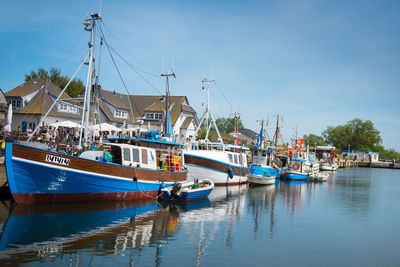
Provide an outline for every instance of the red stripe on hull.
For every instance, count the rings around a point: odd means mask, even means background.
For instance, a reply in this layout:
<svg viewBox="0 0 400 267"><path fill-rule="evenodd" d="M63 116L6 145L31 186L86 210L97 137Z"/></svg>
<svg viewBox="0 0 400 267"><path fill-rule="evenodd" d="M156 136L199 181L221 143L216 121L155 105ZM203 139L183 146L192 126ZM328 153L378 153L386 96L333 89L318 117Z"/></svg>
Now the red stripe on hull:
<svg viewBox="0 0 400 267"><path fill-rule="evenodd" d="M81 202L104 201L115 201L143 199L154 198L158 197L158 191L150 191L142 192L137 191L133 192L126 192L104 193L90 193L68 194L46 194L24 193L17 193L13 194L13 198L17 204L49 203L70 202Z"/></svg>

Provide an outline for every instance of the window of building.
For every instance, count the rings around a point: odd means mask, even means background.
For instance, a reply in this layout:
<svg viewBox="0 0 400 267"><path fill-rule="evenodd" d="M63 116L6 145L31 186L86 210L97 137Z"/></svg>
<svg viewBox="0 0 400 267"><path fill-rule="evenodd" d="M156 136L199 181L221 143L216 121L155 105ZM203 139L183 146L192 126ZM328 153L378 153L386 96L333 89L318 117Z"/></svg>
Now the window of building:
<svg viewBox="0 0 400 267"><path fill-rule="evenodd" d="M64 103L60 103L59 107L60 111L68 112L68 105Z"/></svg>
<svg viewBox="0 0 400 267"><path fill-rule="evenodd" d="M128 112L124 110L115 110L115 117L123 118L127 118L128 116Z"/></svg>
<svg viewBox="0 0 400 267"><path fill-rule="evenodd" d="M78 113L78 109L75 105L71 105L64 102L62 102L58 104L58 110L61 112L73 113L77 114Z"/></svg>
<svg viewBox="0 0 400 267"><path fill-rule="evenodd" d="M19 100L14 99L8 102L11 103L13 108L19 108L23 107L21 105L21 101Z"/></svg>

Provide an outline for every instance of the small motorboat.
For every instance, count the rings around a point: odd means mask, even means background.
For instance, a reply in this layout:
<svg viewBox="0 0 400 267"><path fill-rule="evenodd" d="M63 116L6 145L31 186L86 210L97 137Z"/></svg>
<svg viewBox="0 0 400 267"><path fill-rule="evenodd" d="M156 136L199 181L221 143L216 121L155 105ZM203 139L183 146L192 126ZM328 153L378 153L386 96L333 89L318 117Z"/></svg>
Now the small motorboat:
<svg viewBox="0 0 400 267"><path fill-rule="evenodd" d="M207 198L209 194L210 194L214 187L214 183L209 179L196 180L182 183L176 183L172 186L161 189L161 196L163 200L172 201L184 201L182 202L191 201L195 201Z"/></svg>
<svg viewBox="0 0 400 267"><path fill-rule="evenodd" d="M326 182L328 178L330 175L330 173L326 172L321 172L316 175L310 175L310 177L311 181L318 182Z"/></svg>

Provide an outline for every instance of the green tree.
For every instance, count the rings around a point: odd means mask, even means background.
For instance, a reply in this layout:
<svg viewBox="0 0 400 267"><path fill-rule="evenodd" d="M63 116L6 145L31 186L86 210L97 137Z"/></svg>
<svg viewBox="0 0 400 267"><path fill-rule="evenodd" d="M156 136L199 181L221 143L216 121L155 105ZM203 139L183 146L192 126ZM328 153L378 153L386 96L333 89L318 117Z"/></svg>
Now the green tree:
<svg viewBox="0 0 400 267"><path fill-rule="evenodd" d="M374 127L373 123L369 120L363 121L357 118L348 122L344 125L336 126L329 126L322 134L324 138L327 143L333 145L339 149L346 149L350 146L351 150L359 150L374 151L377 147L381 145L382 141L380 136L380 132Z"/></svg>
<svg viewBox="0 0 400 267"><path fill-rule="evenodd" d="M234 118L217 118L216 120L216 124L220 132L229 133L234 131L235 127L236 119ZM242 122L239 118L237 122L238 124L238 129L243 129L244 127Z"/></svg>
<svg viewBox="0 0 400 267"><path fill-rule="evenodd" d="M36 78L47 78L49 79L60 88L63 89L67 84L70 79L68 76L62 76L60 70L56 68L52 68L50 69L50 73L43 68L38 68L37 72L33 71L32 70L29 74L25 74L25 81ZM85 87L83 83L79 78L75 78L69 85L65 92L72 97L76 97L80 95L85 89Z"/></svg>
<svg viewBox="0 0 400 267"><path fill-rule="evenodd" d="M303 136L305 144L305 145L314 146L325 146L326 144L326 143L323 137L317 135L311 134L307 135L305 135Z"/></svg>

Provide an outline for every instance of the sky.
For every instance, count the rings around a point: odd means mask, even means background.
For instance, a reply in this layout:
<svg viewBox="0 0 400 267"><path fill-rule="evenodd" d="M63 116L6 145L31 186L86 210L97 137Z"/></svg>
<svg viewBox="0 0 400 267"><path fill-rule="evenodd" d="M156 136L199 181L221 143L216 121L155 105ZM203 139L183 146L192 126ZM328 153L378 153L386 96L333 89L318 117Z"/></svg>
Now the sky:
<svg viewBox="0 0 400 267"><path fill-rule="evenodd" d="M238 112L245 126L259 133L261 120L269 121L268 132L272 138L276 120L276 114L280 116L281 133L283 141L288 142L297 136L311 133L319 135L329 126L342 125L355 118L372 121L382 137L384 147L400 151L400 15L400 1L351 0L345 1L312 0L264 1L176 1L123 1L99 0L77 1L0 1L0 88L5 92L23 83L25 74L40 67L47 69L54 67L61 69L63 75L71 76L88 52L89 33L83 30L82 22L92 13L100 13L103 19L102 28L107 42L121 57L114 54L114 59L125 84L125 88L111 60L106 46L96 47L96 64L103 89L124 93L149 95L160 94L165 91L165 81L159 75L173 69L177 77L170 82L171 95L185 95L200 117L204 110L207 99L201 82L204 78L213 79L217 82L211 88L211 104L215 117L229 117ZM78 74L82 81L86 79L85 69Z"/></svg>

